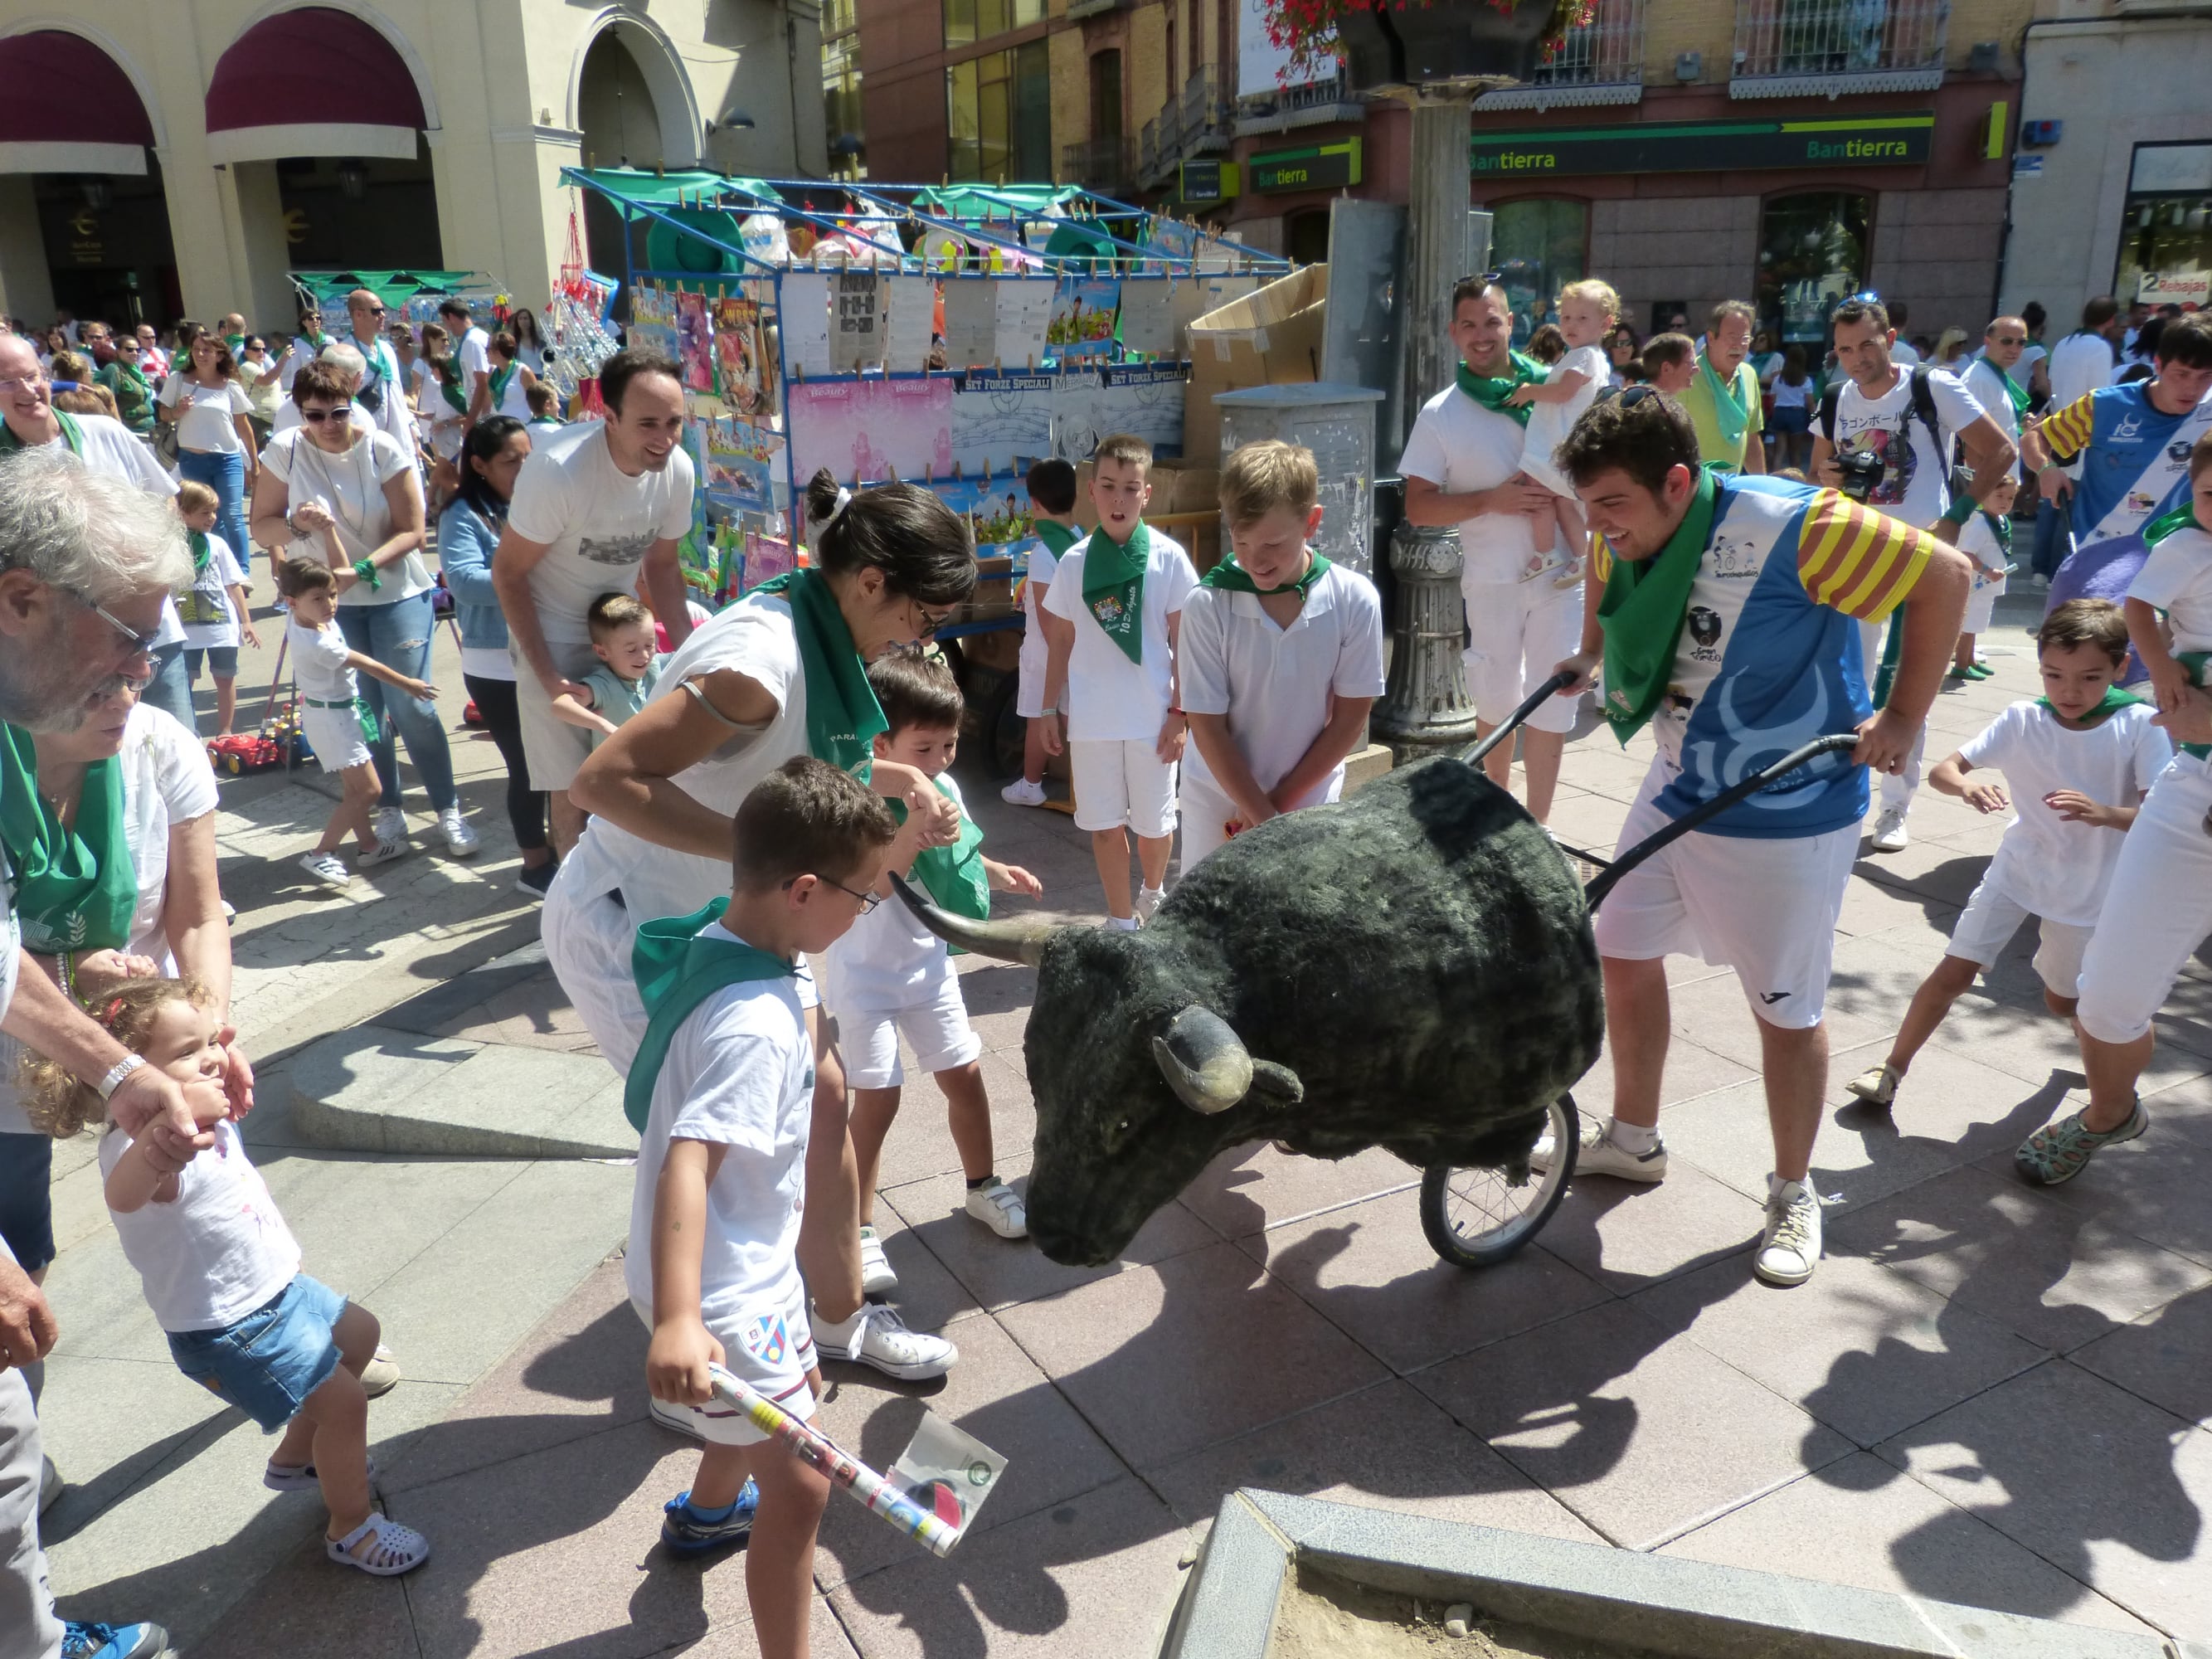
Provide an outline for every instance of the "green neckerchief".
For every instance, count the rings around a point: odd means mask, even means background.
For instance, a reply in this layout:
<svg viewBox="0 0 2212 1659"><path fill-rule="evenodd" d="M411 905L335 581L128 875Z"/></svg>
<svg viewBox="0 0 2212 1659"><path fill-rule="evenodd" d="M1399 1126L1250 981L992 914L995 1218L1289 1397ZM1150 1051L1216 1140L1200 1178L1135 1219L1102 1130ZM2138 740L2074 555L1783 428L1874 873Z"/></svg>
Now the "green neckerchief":
<svg viewBox="0 0 2212 1659"><path fill-rule="evenodd" d="M504 369L492 372L489 377L489 393L490 407L495 411L504 395L505 390L514 378L519 364L511 362Z"/></svg>
<svg viewBox="0 0 2212 1659"><path fill-rule="evenodd" d="M1332 567L1326 556L1313 552L1307 572L1293 582L1269 589L1259 589L1252 578L1231 557L1221 559L1201 580L1201 585L1217 589L1269 596L1295 592L1302 600Z"/></svg>
<svg viewBox="0 0 2212 1659"><path fill-rule="evenodd" d="M125 947L138 895L137 877L126 836L121 767L114 757L91 763L85 769L75 830L64 826L50 802L38 790L36 751L31 734L12 725L0 727L0 841L14 874L15 902L24 948L43 954Z"/></svg>
<svg viewBox="0 0 2212 1659"><path fill-rule="evenodd" d="M1498 377L1478 377L1463 362L1456 367L1455 379L1459 389L1484 409L1507 416L1525 428L1534 410L1532 404L1510 405L1504 399L1521 385L1543 383L1547 378L1547 368L1523 354L1514 350L1509 353L1509 374Z"/></svg>
<svg viewBox="0 0 2212 1659"><path fill-rule="evenodd" d="M246 337L240 335L228 335L222 337L231 352L234 360L241 356Z"/></svg>
<svg viewBox="0 0 2212 1659"><path fill-rule="evenodd" d="M1981 360L1985 365L1998 374L2004 386L2016 422L2025 419L2031 401L2029 392L2016 382L2008 371L1984 356Z"/></svg>
<svg viewBox="0 0 2212 1659"><path fill-rule="evenodd" d="M2012 533L2009 518L1984 511L1980 514L1996 541L2002 556L2009 562L2012 552Z"/></svg>
<svg viewBox="0 0 2212 1659"><path fill-rule="evenodd" d="M63 440L72 453L81 457L82 453L82 431L75 417L68 412L55 410L51 411L59 425ZM3 422L0 422L0 454L11 453L25 447L22 441Z"/></svg>
<svg viewBox="0 0 2212 1659"><path fill-rule="evenodd" d="M469 400L462 386L459 370L453 359L448 357L435 372L444 397L451 408L459 414L467 414Z"/></svg>
<svg viewBox="0 0 2212 1659"><path fill-rule="evenodd" d="M1741 367L1724 381L1706 357L1701 356L1698 361L1701 381L1705 385L1713 402L1715 425L1725 446L1732 452L1740 452L1752 415L1738 398L1736 386Z"/></svg>
<svg viewBox="0 0 2212 1659"><path fill-rule="evenodd" d="M1036 519L1033 525L1034 532L1055 560L1064 556L1067 550L1083 538L1084 532L1074 527L1045 519Z"/></svg>
<svg viewBox="0 0 2212 1659"><path fill-rule="evenodd" d="M1082 599L1100 627L1133 664L1142 664L1142 614L1145 574L1149 557L1149 529L1140 519L1127 544L1117 544L1101 528L1087 538L1084 557Z"/></svg>
<svg viewBox="0 0 2212 1659"><path fill-rule="evenodd" d="M797 975L792 963L741 942L698 936L723 916L728 900L722 896L686 916L647 921L636 929L632 952L632 972L650 1019L626 1079L623 1103L625 1115L641 1135L646 1127L654 1087L672 1039L682 1024L706 998L732 984Z"/></svg>
<svg viewBox="0 0 2212 1659"><path fill-rule="evenodd" d="M2195 525L2193 501L2185 498L2180 505L2152 520L2141 532L2147 552L2176 531L2186 527L2199 527Z"/></svg>
<svg viewBox="0 0 2212 1659"><path fill-rule="evenodd" d="M1701 466L1695 489L1682 522L1657 556L1638 562L1614 556L1598 614L1604 637L1605 714L1623 746L1655 714L1672 675L1692 588L1714 521L1718 489L1717 467Z"/></svg>
<svg viewBox="0 0 2212 1659"><path fill-rule="evenodd" d="M211 546L206 532L196 530L188 530L188 542L191 550L196 580L205 570L211 556Z"/></svg>
<svg viewBox="0 0 2212 1659"><path fill-rule="evenodd" d="M793 570L759 585L750 593L783 596L791 607L806 691L808 744L810 752L866 781L871 777L873 737L889 727L827 579L810 568Z"/></svg>
<svg viewBox="0 0 2212 1659"><path fill-rule="evenodd" d="M2084 730L2100 725L2113 714L2124 708L2142 703L2146 700L2118 686L2108 686L2100 702L2084 717ZM2039 697L2036 700L2039 706L2055 715L2057 712L2048 697Z"/></svg>
<svg viewBox="0 0 2212 1659"><path fill-rule="evenodd" d="M978 921L988 920L990 911L990 889L980 848L983 832L963 812L958 839L951 845L923 849L915 859L911 872L938 904L954 914ZM894 817L903 825L908 813L903 801L888 802ZM941 780L933 780L939 793L953 798Z"/></svg>

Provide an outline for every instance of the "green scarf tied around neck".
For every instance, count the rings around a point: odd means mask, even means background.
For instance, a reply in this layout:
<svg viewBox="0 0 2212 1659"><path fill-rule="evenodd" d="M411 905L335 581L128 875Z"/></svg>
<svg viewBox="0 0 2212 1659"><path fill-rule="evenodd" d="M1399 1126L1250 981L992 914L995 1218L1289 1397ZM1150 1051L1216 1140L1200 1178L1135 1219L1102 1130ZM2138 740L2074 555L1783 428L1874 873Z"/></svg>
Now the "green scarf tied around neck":
<svg viewBox="0 0 2212 1659"><path fill-rule="evenodd" d="M495 413L503 398L506 389L514 379L518 367L517 363L510 362L505 368L491 372L488 378L489 405Z"/></svg>
<svg viewBox="0 0 2212 1659"><path fill-rule="evenodd" d="M1149 556L1150 529L1140 520L1127 544L1116 544L1102 529L1091 534L1085 544L1082 576L1084 602L1100 627L1133 665L1142 663L1142 617L1145 574Z"/></svg>
<svg viewBox="0 0 2212 1659"><path fill-rule="evenodd" d="M915 858L911 874L941 907L956 915L978 921L987 920L990 913L990 888L981 851L982 831L963 811L958 839L951 845L926 848ZM891 799L887 804L902 826L908 815L904 802ZM951 799L951 793L940 780L933 780L939 793ZM949 947L953 954L959 954L959 947Z"/></svg>
<svg viewBox="0 0 2212 1659"><path fill-rule="evenodd" d="M62 437L72 454L82 456L82 443L81 428L73 416L64 411L56 410L52 411L61 429ZM12 453L25 447L22 440L3 423L0 422L0 455Z"/></svg>
<svg viewBox="0 0 2212 1659"><path fill-rule="evenodd" d="M32 735L13 725L0 727L0 840L15 877L15 895L24 948L43 954L125 947L137 896L137 880L125 834L121 767L113 757L91 763L85 771L75 828L65 827L52 805L38 790L37 757Z"/></svg>
<svg viewBox="0 0 2212 1659"><path fill-rule="evenodd" d="M469 406L469 399L463 387L460 371L456 360L448 357L436 368L436 375L442 395L448 404L455 412L466 415Z"/></svg>
<svg viewBox="0 0 2212 1659"><path fill-rule="evenodd" d="M1507 416L1525 428L1533 411L1533 404L1509 405L1504 400L1522 385L1544 383L1548 373L1545 366L1519 351L1509 352L1509 372L1499 377L1478 377L1463 362L1456 368L1455 379L1459 389L1484 409Z"/></svg>
<svg viewBox="0 0 2212 1659"><path fill-rule="evenodd" d="M2026 418L2031 399L2029 392L2017 382L2008 371L1984 356L1981 362L1999 375L2009 400L2016 423Z"/></svg>
<svg viewBox="0 0 2212 1659"><path fill-rule="evenodd" d="M777 576L750 591L752 594L782 595L791 607L806 691L806 721L809 752L866 782L872 775L873 738L889 728L827 577L809 567Z"/></svg>
<svg viewBox="0 0 2212 1659"><path fill-rule="evenodd" d="M1317 552L1312 554L1306 574L1291 582L1274 588L1260 589L1251 577L1231 557L1220 560L1201 580L1201 585L1218 590L1250 593L1263 597L1295 592L1302 600L1332 567L1329 561Z"/></svg>
<svg viewBox="0 0 2212 1659"><path fill-rule="evenodd" d="M1736 394L1743 365L1724 380L1706 357L1698 358L1699 377L1710 393L1714 410L1716 428L1728 449L1739 452L1751 422L1753 408L1747 407ZM1755 396L1752 407L1758 406Z"/></svg>
<svg viewBox="0 0 2212 1659"><path fill-rule="evenodd" d="M641 1135L646 1128L654 1087L674 1036L693 1011L709 996L730 985L796 975L798 969L787 960L731 939L701 937L705 928L721 920L728 898L720 896L690 915L648 921L637 928L632 951L632 973L648 1016L648 1025L625 1080L623 1107L626 1117Z"/></svg>
<svg viewBox="0 0 2212 1659"><path fill-rule="evenodd" d="M1691 590L1715 519L1720 465L1702 465L1686 514L1664 548L1652 558L1635 562L1614 556L1598 614L1604 637L1605 715L1623 746L1655 714L1672 675Z"/></svg>
<svg viewBox="0 0 2212 1659"><path fill-rule="evenodd" d="M1064 556L1069 549L1083 538L1083 532L1075 527L1063 525L1051 520L1039 519L1033 523L1033 532L1055 560Z"/></svg>
<svg viewBox="0 0 2212 1659"><path fill-rule="evenodd" d="M2192 500L2185 499L2179 506L2149 522L2141 533L2147 551L2153 549L2173 532L2185 527L2197 528Z"/></svg>
<svg viewBox="0 0 2212 1659"><path fill-rule="evenodd" d="M2145 699L2116 686L2108 686L2100 702L2082 717L2086 727L2100 726L2112 714L2123 708L2144 702ZM2057 711L2048 697L2039 697L2035 701L2046 711L2056 714Z"/></svg>

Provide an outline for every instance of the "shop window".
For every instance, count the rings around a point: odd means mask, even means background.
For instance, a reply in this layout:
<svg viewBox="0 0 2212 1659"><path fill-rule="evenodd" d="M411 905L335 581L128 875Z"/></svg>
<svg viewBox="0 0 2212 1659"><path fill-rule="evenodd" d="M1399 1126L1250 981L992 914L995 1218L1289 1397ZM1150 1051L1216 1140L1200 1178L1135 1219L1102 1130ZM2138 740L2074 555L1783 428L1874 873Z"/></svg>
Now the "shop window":
<svg viewBox="0 0 2212 1659"><path fill-rule="evenodd" d="M2212 283L2212 143L2142 145L2136 147L2124 216L2113 293L2124 304L2138 302L2154 307L2173 303L2192 311L2205 308Z"/></svg>
<svg viewBox="0 0 2212 1659"><path fill-rule="evenodd" d="M1568 199L1540 199L1504 203L1493 208L1492 265L1498 269L1512 307L1515 344L1524 344L1537 326L1555 316L1554 301L1559 287L1585 276L1589 210L1587 202Z"/></svg>
<svg viewBox="0 0 2212 1659"><path fill-rule="evenodd" d="M1091 58L1091 134L1094 141L1118 141L1123 131L1121 52L1116 48L1095 52Z"/></svg>
<svg viewBox="0 0 2212 1659"><path fill-rule="evenodd" d="M1328 257L1330 213L1326 208L1301 210L1286 216L1285 229L1285 250L1288 258L1300 264L1324 264Z"/></svg>
<svg viewBox="0 0 2212 1659"><path fill-rule="evenodd" d="M1826 352L1830 316L1839 301L1866 287L1872 216L1871 198L1853 192L1809 192L1774 198L1763 204L1754 299L1760 326L1771 331L1783 344L1802 343L1814 362Z"/></svg>
<svg viewBox="0 0 2212 1659"><path fill-rule="evenodd" d="M976 180L1030 179L1051 177L1048 48L1041 40L951 66L946 71L949 135L948 171L952 179Z"/></svg>
<svg viewBox="0 0 2212 1659"><path fill-rule="evenodd" d="M1045 20L1044 0L943 0L944 43L947 48L976 43Z"/></svg>
<svg viewBox="0 0 2212 1659"><path fill-rule="evenodd" d="M855 0L827 0L823 9L823 73L826 130L832 176L858 180L866 177L860 48Z"/></svg>

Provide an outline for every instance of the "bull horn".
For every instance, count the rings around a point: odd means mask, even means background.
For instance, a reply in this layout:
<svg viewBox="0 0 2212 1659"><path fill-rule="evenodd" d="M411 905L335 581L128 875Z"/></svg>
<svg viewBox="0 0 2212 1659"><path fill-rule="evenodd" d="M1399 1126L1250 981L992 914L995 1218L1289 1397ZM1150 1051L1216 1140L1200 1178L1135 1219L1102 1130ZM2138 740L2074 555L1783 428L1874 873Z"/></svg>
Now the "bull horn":
<svg viewBox="0 0 2212 1659"><path fill-rule="evenodd" d="M1201 1006L1185 1006L1170 1023L1164 1034L1152 1038L1154 1057L1169 1085L1186 1105L1202 1115L1212 1115L1230 1109L1243 1099L1252 1086L1255 1066L1241 1039L1224 1019Z"/></svg>
<svg viewBox="0 0 2212 1659"><path fill-rule="evenodd" d="M1046 942L1066 924L1052 917L1034 914L1014 918L978 921L955 915L938 906L895 872L890 877L896 895L930 932L953 945L981 957L1032 966L1039 965Z"/></svg>

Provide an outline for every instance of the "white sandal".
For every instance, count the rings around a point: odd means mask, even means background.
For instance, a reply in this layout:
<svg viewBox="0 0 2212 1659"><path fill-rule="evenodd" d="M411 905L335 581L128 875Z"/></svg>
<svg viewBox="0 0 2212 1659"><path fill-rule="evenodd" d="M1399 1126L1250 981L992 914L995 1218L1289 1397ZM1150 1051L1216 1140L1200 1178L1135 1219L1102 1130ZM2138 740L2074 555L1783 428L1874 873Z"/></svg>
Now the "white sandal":
<svg viewBox="0 0 2212 1659"><path fill-rule="evenodd" d="M421 1565L429 1554L429 1542L422 1534L374 1511L367 1521L341 1539L325 1539L326 1553L331 1560L356 1568L375 1576L398 1576ZM356 1547L366 1542L367 1549L356 1553Z"/></svg>
<svg viewBox="0 0 2212 1659"><path fill-rule="evenodd" d="M319 1484L317 1468L312 1462L296 1466L277 1464L272 1461L264 1467L264 1485L270 1491L283 1492L317 1489ZM373 1480L378 1471L372 1455L366 1461L366 1476Z"/></svg>

